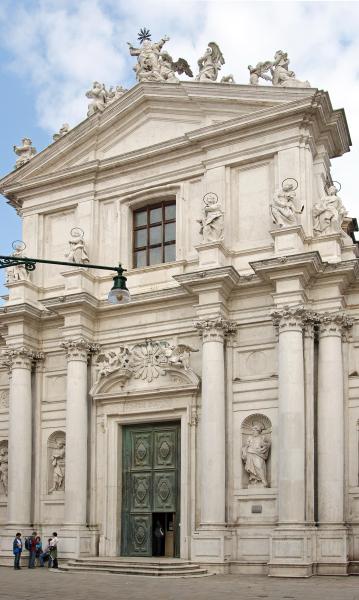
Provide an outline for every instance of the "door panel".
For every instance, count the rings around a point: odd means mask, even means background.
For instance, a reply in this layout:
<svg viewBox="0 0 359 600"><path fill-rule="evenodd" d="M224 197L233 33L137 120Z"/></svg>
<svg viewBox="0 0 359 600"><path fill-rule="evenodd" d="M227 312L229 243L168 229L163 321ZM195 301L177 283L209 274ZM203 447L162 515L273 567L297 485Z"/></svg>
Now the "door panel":
<svg viewBox="0 0 359 600"><path fill-rule="evenodd" d="M179 516L180 498L179 494L180 480L180 449L179 445L180 435L180 425L176 423L164 423L139 426L124 426L123 431L123 465L122 516L122 539L121 550L122 554L130 556L152 556L152 533L153 513L173 513L176 556L179 556Z"/></svg>

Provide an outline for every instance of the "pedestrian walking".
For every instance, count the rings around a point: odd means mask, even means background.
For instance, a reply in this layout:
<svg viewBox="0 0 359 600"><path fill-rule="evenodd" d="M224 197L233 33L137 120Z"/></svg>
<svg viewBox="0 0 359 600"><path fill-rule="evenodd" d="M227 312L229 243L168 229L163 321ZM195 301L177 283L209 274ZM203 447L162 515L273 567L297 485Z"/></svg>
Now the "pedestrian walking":
<svg viewBox="0 0 359 600"><path fill-rule="evenodd" d="M53 568L58 568L58 542L57 533L53 532L52 536L50 543L50 550L49 569L51 565L52 567ZM51 560L51 564L50 566L50 562Z"/></svg>
<svg viewBox="0 0 359 600"><path fill-rule="evenodd" d="M28 568L35 568L36 554L36 541L37 535L36 531L33 531L32 535L25 539L25 548L29 551Z"/></svg>
<svg viewBox="0 0 359 600"><path fill-rule="evenodd" d="M21 555L23 547L23 544L21 538L21 534L22 533L18 532L15 537L13 541L14 566L14 569L17 570L21 569L20 564Z"/></svg>

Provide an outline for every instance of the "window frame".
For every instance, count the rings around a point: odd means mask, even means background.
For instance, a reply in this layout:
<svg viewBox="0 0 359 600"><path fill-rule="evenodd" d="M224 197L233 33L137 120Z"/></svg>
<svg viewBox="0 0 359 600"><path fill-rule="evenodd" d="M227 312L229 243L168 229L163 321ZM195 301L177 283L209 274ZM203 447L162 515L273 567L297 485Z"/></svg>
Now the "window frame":
<svg viewBox="0 0 359 600"><path fill-rule="evenodd" d="M134 210L132 215L133 219L132 236L132 256L133 268L142 268L164 264L171 261L165 260L165 248L174 244L176 254L176 215L176 198L170 199L148 204ZM158 226L162 229L160 242L151 244L150 241L150 230L153 228ZM175 240L165 241L165 226L169 224L175 224ZM161 261L151 264L150 261L150 249L161 248ZM146 245L140 246L136 246L136 233L141 230L146 232ZM152 210L161 208L161 220L150 224L150 213ZM137 252L146 251L146 264L138 266L136 258L137 256ZM175 206L175 216L171 219L165 219L165 210L167 206ZM141 213L146 213L146 225L136 225L136 214Z"/></svg>

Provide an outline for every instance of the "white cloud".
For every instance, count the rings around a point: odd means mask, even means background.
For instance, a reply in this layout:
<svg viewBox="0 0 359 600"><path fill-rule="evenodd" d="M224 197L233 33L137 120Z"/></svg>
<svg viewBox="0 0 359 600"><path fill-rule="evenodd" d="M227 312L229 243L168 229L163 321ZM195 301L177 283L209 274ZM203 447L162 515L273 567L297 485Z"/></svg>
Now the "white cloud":
<svg viewBox="0 0 359 600"><path fill-rule="evenodd" d="M34 0L30 3L8 2L0 13L0 22L6 23L6 34L2 38L13 57L12 68L23 78L27 78L35 94L39 125L53 133L65 121L73 125L85 118L87 102L85 92L95 78L110 85L118 83L133 84L135 79L131 70L134 61L128 55L126 41L135 42L139 28L145 26L151 28L154 40L166 33L172 36L168 48L175 58L183 55L195 69L197 59L211 39L218 42L227 62L222 73L233 73L237 82L248 83L247 65L266 59L271 59L278 48L288 51L291 58L291 65L300 79L308 79L312 85L329 91L334 108L345 107L353 142L356 146L350 154L335 161L333 168L333 177L341 181L343 199L354 215L358 214L356 193L359 150L359 114L358 110L359 86L359 4L355 2L232 2L222 0L204 1L100 0L78 0L76 4L67 0Z"/></svg>

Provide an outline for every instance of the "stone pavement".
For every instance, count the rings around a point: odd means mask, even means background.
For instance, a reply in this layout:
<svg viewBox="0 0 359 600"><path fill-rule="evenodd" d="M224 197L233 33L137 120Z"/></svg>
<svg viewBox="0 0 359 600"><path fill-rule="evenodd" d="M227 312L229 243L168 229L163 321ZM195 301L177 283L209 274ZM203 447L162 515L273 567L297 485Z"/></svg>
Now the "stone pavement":
<svg viewBox="0 0 359 600"><path fill-rule="evenodd" d="M256 600L260 599L277 600L359 600L359 577L315 577L308 579L275 579L257 576L216 576L188 579L166 579L135 577L109 574L50 572L46 569L29 570L25 567L19 573L10 568L0 566L0 600L53 600L58 598L62 600L160 600Z"/></svg>

